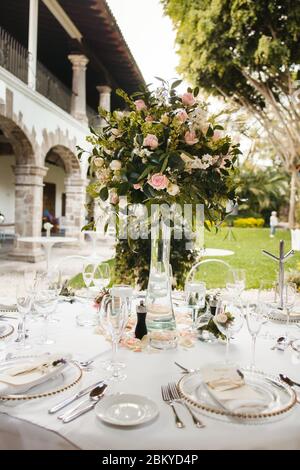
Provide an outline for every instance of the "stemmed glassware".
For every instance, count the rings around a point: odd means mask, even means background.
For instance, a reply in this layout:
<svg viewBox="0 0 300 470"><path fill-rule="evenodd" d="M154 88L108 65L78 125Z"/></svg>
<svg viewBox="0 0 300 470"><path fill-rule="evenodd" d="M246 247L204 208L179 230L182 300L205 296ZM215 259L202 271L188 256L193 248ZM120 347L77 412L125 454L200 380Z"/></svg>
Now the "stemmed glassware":
<svg viewBox="0 0 300 470"><path fill-rule="evenodd" d="M83 280L88 290L89 290L90 287L93 281L95 268L94 264L90 261L87 261L87 262L83 264L82 274Z"/></svg>
<svg viewBox="0 0 300 470"><path fill-rule="evenodd" d="M231 297L236 297L240 298L242 294L246 287L246 270L242 269L233 269L228 272L226 283L226 288Z"/></svg>
<svg viewBox="0 0 300 470"><path fill-rule="evenodd" d="M102 264L97 264L94 268L92 280L95 287L96 286L99 291L105 288L109 285L110 281L110 267L108 263L100 263Z"/></svg>
<svg viewBox="0 0 300 470"><path fill-rule="evenodd" d="M237 303L231 300L220 299L217 305L216 309L216 313L213 319L220 332L224 334L226 338L226 351L225 362L229 364L229 342L232 335L239 332L242 327L244 319L244 315L242 307Z"/></svg>
<svg viewBox="0 0 300 470"><path fill-rule="evenodd" d="M125 297L110 295L103 300L100 311L100 323L105 331L110 336L112 343L112 359L110 364L107 368L112 371L112 375L111 380L116 381L120 381L126 379L126 374L120 372L124 364L117 362L118 345L125 330L128 319L128 307Z"/></svg>
<svg viewBox="0 0 300 470"><path fill-rule="evenodd" d="M284 284L283 291L283 306L284 312L286 315L286 325L285 340L285 344L288 345L292 339L289 334L290 314L291 310L294 306L296 298L297 289L296 284L288 282Z"/></svg>
<svg viewBox="0 0 300 470"><path fill-rule="evenodd" d="M17 343L16 349L27 349L31 347L29 343L27 343L26 338L26 318L31 311L33 299L33 291L32 286L28 283L26 283L25 274L24 272L19 281L16 288L16 301L18 312L20 316L22 324L22 332L21 341Z"/></svg>
<svg viewBox="0 0 300 470"><path fill-rule="evenodd" d="M203 313L205 309L206 283L204 282L194 280L192 281L187 281L185 285L185 297L186 303L189 309L191 309L192 315L192 327L195 331L199 325L198 322L198 318L199 314Z"/></svg>
<svg viewBox="0 0 300 470"><path fill-rule="evenodd" d="M264 324L268 323L271 312L276 309L277 284L275 284L269 281L264 280L261 281L257 296L257 302L262 310L263 315L265 320ZM260 337L268 340L272 340L276 339L274 335L267 330L265 332L259 335Z"/></svg>
<svg viewBox="0 0 300 470"><path fill-rule="evenodd" d="M44 320L44 334L38 344L45 345L51 345L55 343L54 339L49 338L48 334L48 330L49 316L54 313L57 307L59 298L59 294L61 290L60 272L50 272L40 277L37 282L35 288L35 292L33 305L38 315L40 315Z"/></svg>
<svg viewBox="0 0 300 470"><path fill-rule="evenodd" d="M251 365L251 369L255 369L255 363L256 341L259 333L263 324L267 321L262 303L258 302L251 302L247 304L246 311L246 319L248 330L252 338L252 346Z"/></svg>

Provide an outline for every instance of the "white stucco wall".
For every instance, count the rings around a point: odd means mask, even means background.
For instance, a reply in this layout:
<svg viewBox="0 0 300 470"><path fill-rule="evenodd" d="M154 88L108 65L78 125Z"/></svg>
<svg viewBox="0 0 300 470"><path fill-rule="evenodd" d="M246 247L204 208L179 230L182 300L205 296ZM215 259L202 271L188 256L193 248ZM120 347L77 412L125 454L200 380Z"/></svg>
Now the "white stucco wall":
<svg viewBox="0 0 300 470"><path fill-rule="evenodd" d="M15 196L14 175L12 167L15 163L15 155L0 155L0 212L4 214L5 218L5 223L14 223L15 207Z"/></svg>
<svg viewBox="0 0 300 470"><path fill-rule="evenodd" d="M21 128L22 127L26 128L26 132L30 140L37 149L40 156L40 163L43 164L46 153L53 146L65 142L69 142L69 149L76 152L76 144L89 150L89 145L86 141L86 135L90 133L88 127L84 125L43 96L37 92L32 90L20 80L0 66L0 103L6 103L7 89L13 93L13 116ZM85 176L87 169L87 162L83 158L82 165L82 175ZM49 144L49 148L44 148L47 141Z"/></svg>

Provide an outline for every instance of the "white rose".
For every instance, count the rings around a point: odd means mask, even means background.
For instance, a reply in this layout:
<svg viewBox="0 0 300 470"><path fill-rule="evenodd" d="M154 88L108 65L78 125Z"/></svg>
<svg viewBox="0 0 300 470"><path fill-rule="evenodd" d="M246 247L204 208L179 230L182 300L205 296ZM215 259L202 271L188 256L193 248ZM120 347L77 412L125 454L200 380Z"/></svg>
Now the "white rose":
<svg viewBox="0 0 300 470"><path fill-rule="evenodd" d="M115 128L114 128L112 129L111 130L111 134L116 137L118 137L122 135L122 133L119 129Z"/></svg>
<svg viewBox="0 0 300 470"><path fill-rule="evenodd" d="M226 314L225 313L221 313L215 316L215 320L219 323L224 324L226 323L228 319Z"/></svg>
<svg viewBox="0 0 300 470"><path fill-rule="evenodd" d="M112 171L117 171L121 169L121 162L118 160L114 160L110 163L110 167Z"/></svg>
<svg viewBox="0 0 300 470"><path fill-rule="evenodd" d="M168 185L167 190L168 194L172 196L176 196L180 191L180 189L178 185L172 183Z"/></svg>

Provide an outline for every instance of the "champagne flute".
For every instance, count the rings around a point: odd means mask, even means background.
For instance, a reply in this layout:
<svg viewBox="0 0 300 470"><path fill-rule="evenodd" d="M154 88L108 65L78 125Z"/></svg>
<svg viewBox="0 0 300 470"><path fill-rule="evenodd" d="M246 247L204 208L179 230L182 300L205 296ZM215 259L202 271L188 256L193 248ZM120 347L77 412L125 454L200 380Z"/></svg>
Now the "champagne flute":
<svg viewBox="0 0 300 470"><path fill-rule="evenodd" d="M228 300L224 299L220 299L217 305L216 313L213 319L220 332L224 334L226 338L226 352L225 361L228 365L229 361L229 341L233 334L239 332L242 327L244 318L243 310L241 306L233 301Z"/></svg>
<svg viewBox="0 0 300 470"><path fill-rule="evenodd" d="M233 297L241 297L242 294L245 289L246 285L246 271L243 269L233 269L228 272L226 284L226 288L229 294Z"/></svg>
<svg viewBox="0 0 300 470"><path fill-rule="evenodd" d="M246 319L248 330L252 338L252 348L251 365L251 369L255 369L255 361L256 343L257 337L260 331L262 326L266 320L264 313L263 305L259 302L248 302L246 309Z"/></svg>
<svg viewBox="0 0 300 470"><path fill-rule="evenodd" d="M121 372L122 364L118 363L117 360L118 345L125 330L128 318L128 311L126 299L119 297L115 297L111 295L105 299L102 303L100 311L100 322L105 331L108 333L112 341L112 358L110 367L107 369L112 370L112 376L110 380L117 381L125 380L127 376Z"/></svg>
<svg viewBox="0 0 300 470"><path fill-rule="evenodd" d="M20 316L22 324L22 333L21 340L16 347L18 349L27 349L31 347L26 340L26 318L29 314L32 308L33 294L32 290L29 285L25 281L25 274L24 272L16 287L16 301L18 312Z"/></svg>
<svg viewBox="0 0 300 470"><path fill-rule="evenodd" d="M283 289L283 306L284 312L286 315L286 323L285 342L286 346L288 346L292 340L294 338L291 338L289 334L290 316L290 312L291 310L294 306L296 298L297 288L296 284L289 282L288 282L284 284Z"/></svg>

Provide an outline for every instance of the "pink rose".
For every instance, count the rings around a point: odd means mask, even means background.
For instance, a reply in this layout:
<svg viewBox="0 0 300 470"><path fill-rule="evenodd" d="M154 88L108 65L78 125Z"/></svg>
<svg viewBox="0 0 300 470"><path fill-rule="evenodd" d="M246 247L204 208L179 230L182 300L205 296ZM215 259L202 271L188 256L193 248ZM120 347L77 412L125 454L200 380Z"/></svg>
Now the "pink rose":
<svg viewBox="0 0 300 470"><path fill-rule="evenodd" d="M181 100L182 98L182 103L186 106L192 106L194 105L196 101L192 93L188 92L187 92L183 94Z"/></svg>
<svg viewBox="0 0 300 470"><path fill-rule="evenodd" d="M147 108L146 104L145 104L144 100L140 99L138 101L137 99L134 103L136 107L137 112L138 111L141 111Z"/></svg>
<svg viewBox="0 0 300 470"><path fill-rule="evenodd" d="M179 110L176 115L176 116L181 123L185 123L188 118L188 115L186 111L184 110Z"/></svg>
<svg viewBox="0 0 300 470"><path fill-rule="evenodd" d="M153 188L157 190L161 190L166 189L169 183L169 182L168 178L164 175L160 173L155 173L157 174L152 175L148 182Z"/></svg>
<svg viewBox="0 0 300 470"><path fill-rule="evenodd" d="M138 190L142 188L142 185L139 183L135 183L134 185L133 183L133 188L136 190Z"/></svg>
<svg viewBox="0 0 300 470"><path fill-rule="evenodd" d="M187 131L185 134L184 139L185 137L185 142L189 145L193 145L197 143L199 140L196 136L196 135L195 131Z"/></svg>
<svg viewBox="0 0 300 470"><path fill-rule="evenodd" d="M222 138L222 132L218 130L216 130L216 132L215 130L212 138L214 141L218 140Z"/></svg>
<svg viewBox="0 0 300 470"><path fill-rule="evenodd" d="M114 205L118 204L119 200L119 197L117 193L115 192L111 192L110 195L109 202Z"/></svg>
<svg viewBox="0 0 300 470"><path fill-rule="evenodd" d="M145 121L148 122L153 122L154 118L150 115L148 115L147 117L146 115Z"/></svg>
<svg viewBox="0 0 300 470"><path fill-rule="evenodd" d="M152 134L148 134L144 139L143 144L143 146L148 147L150 147L152 149L156 149L158 146L158 140L156 136Z"/></svg>

